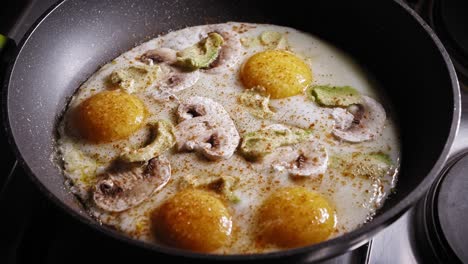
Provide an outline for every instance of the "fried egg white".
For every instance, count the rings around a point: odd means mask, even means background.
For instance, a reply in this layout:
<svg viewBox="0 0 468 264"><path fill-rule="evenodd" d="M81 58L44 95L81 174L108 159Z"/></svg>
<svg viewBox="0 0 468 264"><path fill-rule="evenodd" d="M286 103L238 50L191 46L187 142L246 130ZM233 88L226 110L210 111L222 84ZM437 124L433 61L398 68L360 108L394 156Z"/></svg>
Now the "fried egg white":
<svg viewBox="0 0 468 264"><path fill-rule="evenodd" d="M379 91L379 87L350 57L331 45L309 34L290 28L272 25L237 23L232 22L214 26L239 36L242 43L240 56L236 65L217 74L201 73L198 81L191 87L175 94L180 101L196 96L208 97L220 103L230 115L242 137L245 133L258 130L272 124L281 124L313 130L313 136L325 146L330 156L356 152L387 152L394 163L394 171L377 181L367 178L346 176L338 169L329 167L326 173L317 177L294 179L282 173L273 171L262 164L254 164L247 161L236 152L232 158L215 162L207 161L192 153L177 153L171 149L166 155L172 166L172 179L165 187L142 204L120 213L108 213L87 203L92 188L99 176L123 150L136 148L146 142L150 133L147 127L143 127L128 138L108 143L95 144L84 141L67 128L71 118L72 109L94 94L108 89L107 78L115 70L134 65L141 65L137 58L148 50L163 47L181 50L198 42L208 26L197 26L171 32L142 44L123 54L101 68L80 87L72 99L59 127L58 151L64 163L64 174L69 181L73 192L82 199L92 215L105 224L113 226L131 237L150 242L158 242L151 230L151 212L174 194L180 191L180 180L188 175L201 178L211 175L226 175L239 177L239 184L234 193L241 201L227 205L232 215L234 240L228 245L213 252L218 254L255 253L279 250L276 246L258 247L255 241L255 213L262 202L279 187L301 186L319 193L335 206L337 222L332 237L340 235L355 229L371 219L395 185L400 152L397 129L389 107L385 108L389 116L380 137L374 140L356 144L343 142L333 137L331 131L334 125L331 116L332 109L320 107L303 94L269 101L275 113L269 118L260 119L253 116L238 101L238 94L245 90L239 78L239 72L243 62L254 54L270 48L257 39L264 32L277 32L285 37L281 47L293 52L311 68L313 73L313 85L353 86L362 94L372 97L383 103L385 99ZM166 119L178 124L173 112L179 104L177 100L157 100L145 93L137 91L136 95L148 109L147 122Z"/></svg>

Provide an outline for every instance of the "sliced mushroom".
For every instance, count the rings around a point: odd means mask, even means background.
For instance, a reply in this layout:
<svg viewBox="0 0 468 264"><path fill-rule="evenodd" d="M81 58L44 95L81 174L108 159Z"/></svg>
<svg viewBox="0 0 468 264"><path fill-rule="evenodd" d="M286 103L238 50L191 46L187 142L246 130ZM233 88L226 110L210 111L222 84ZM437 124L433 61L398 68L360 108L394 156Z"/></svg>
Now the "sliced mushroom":
<svg viewBox="0 0 468 264"><path fill-rule="evenodd" d="M224 43L221 49L217 58L214 62L210 64L209 68L204 70L203 71L209 74L217 74L225 72L237 64L240 58L242 47L239 35L225 27L214 25L216 26L207 27L205 32L201 33L203 38L211 32L215 32L221 35L224 39Z"/></svg>
<svg viewBox="0 0 468 264"><path fill-rule="evenodd" d="M352 126L352 124L354 120L354 115L350 112L343 108L336 107L338 108L334 108L332 112L332 116L335 122L335 129L344 130L345 130Z"/></svg>
<svg viewBox="0 0 468 264"><path fill-rule="evenodd" d="M182 122L176 126L176 133L175 131L176 139L176 145L178 151L188 150L189 151L196 150L201 147L211 147L211 144L208 143L216 124L208 118L204 117L205 118L200 118L192 119Z"/></svg>
<svg viewBox="0 0 468 264"><path fill-rule="evenodd" d="M179 151L186 150L199 152L210 160L229 159L233 154L239 142L240 137L231 119L227 120L221 120L225 117L218 119L212 119L212 116L205 116L201 118L195 118L187 120L179 124L176 128L176 133L177 147Z"/></svg>
<svg viewBox="0 0 468 264"><path fill-rule="evenodd" d="M343 111L335 109L332 114L332 115L335 120L335 127L333 130L333 134L337 137L350 142L361 142L371 140L373 139L381 133L385 125L386 115L384 108L378 102L371 98L366 96L362 96L362 103L357 105L352 105L348 107L346 111Z"/></svg>
<svg viewBox="0 0 468 264"><path fill-rule="evenodd" d="M178 68L171 67L167 67L162 66L162 72L164 77L160 80L159 87L161 91L165 91L173 93L181 91L186 89L194 85L198 80L200 76L199 71L185 71Z"/></svg>
<svg viewBox="0 0 468 264"><path fill-rule="evenodd" d="M191 104L180 104L178 109L177 112L179 122L182 122L186 120L200 116L203 116L207 114L207 110L203 104L195 104L189 103Z"/></svg>
<svg viewBox="0 0 468 264"><path fill-rule="evenodd" d="M93 195L93 199L95 204L102 209L112 212L121 212L137 205L149 198L152 194L162 189L167 183L171 176L171 167L169 161L164 157L160 156L149 161L146 167L137 167L130 170L110 173L107 174L105 178L101 180L96 184Z"/></svg>
<svg viewBox="0 0 468 264"><path fill-rule="evenodd" d="M199 71L185 71L173 65L177 60L176 55L176 51L168 48L157 48L159 49L150 50L143 54L138 60L151 65L156 63L160 67L159 76L154 85L154 89L149 89L149 95L157 99L166 99L178 92L186 89L194 85L198 80L200 76Z"/></svg>
<svg viewBox="0 0 468 264"><path fill-rule="evenodd" d="M155 123L150 123L149 126L151 127L154 138L151 143L144 147L138 149L125 152L121 157L123 161L130 162L136 162L147 161L152 158L160 155L170 148L175 145L174 128L172 124L167 121L160 120Z"/></svg>
<svg viewBox="0 0 468 264"><path fill-rule="evenodd" d="M325 147L313 141L309 141L303 143L285 147L278 148L274 153L266 157L265 164L270 164L273 169L277 171L287 171L289 175L306 177L313 176L325 173L327 169L328 159L328 154Z"/></svg>
<svg viewBox="0 0 468 264"><path fill-rule="evenodd" d="M139 60L145 63L150 64L157 64L164 63L170 65L174 64L177 60L176 51L172 49L168 48L156 48L158 49L149 50L142 55L140 56Z"/></svg>
<svg viewBox="0 0 468 264"><path fill-rule="evenodd" d="M178 117L181 122L177 125L175 134L177 143L177 149L181 151L185 150L198 152L204 155L207 159L212 160L228 159L232 156L240 141L240 137L234 123L224 108L218 103L209 98L199 97L194 97L180 104L178 110Z"/></svg>
<svg viewBox="0 0 468 264"><path fill-rule="evenodd" d="M226 116L230 118L227 112L220 104L209 98L198 96L193 96L183 102L179 106L177 110L178 121L181 122L197 117L204 116L220 116L224 117Z"/></svg>

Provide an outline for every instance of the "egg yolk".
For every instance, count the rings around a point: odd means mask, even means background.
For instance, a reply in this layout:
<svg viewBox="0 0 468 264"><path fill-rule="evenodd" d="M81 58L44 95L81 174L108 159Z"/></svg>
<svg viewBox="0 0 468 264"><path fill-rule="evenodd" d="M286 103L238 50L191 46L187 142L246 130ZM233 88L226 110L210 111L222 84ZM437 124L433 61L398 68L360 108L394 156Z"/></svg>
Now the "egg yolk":
<svg viewBox="0 0 468 264"><path fill-rule="evenodd" d="M219 199L209 192L200 190L190 189L178 193L168 200L153 213L152 218L152 225L157 239L168 245L184 249L201 252L210 252L219 248L229 243L232 230L232 220L229 211Z"/></svg>
<svg viewBox="0 0 468 264"><path fill-rule="evenodd" d="M302 60L291 52L280 50L270 50L258 53L250 57L243 66L240 73L240 77L243 84L246 88L263 87L272 99L284 98L302 93L312 82L312 72L308 65Z"/></svg>
<svg viewBox="0 0 468 264"><path fill-rule="evenodd" d="M84 101L78 106L75 117L75 125L82 137L90 141L97 143L109 142L121 139L127 138L143 125L146 111L143 102L135 96L125 93L117 91L105 91L94 95Z"/></svg>
<svg viewBox="0 0 468 264"><path fill-rule="evenodd" d="M290 248L303 246L318 243L327 239L335 229L336 219L335 211L326 199L317 193L309 191L302 187L286 187L278 190L266 199L261 206L258 212L258 235L260 242L271 244L285 248Z"/></svg>

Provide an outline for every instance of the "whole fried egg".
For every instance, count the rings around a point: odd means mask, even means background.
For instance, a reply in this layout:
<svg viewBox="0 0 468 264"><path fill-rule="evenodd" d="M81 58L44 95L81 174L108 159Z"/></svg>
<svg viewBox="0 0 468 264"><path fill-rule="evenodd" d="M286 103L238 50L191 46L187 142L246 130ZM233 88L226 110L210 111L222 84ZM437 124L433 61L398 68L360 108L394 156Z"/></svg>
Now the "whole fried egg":
<svg viewBox="0 0 468 264"><path fill-rule="evenodd" d="M63 172L72 192L77 195L91 215L103 224L111 226L133 238L194 251L218 254L243 254L269 252L317 243L349 232L370 221L395 187L400 157L398 131L391 109L378 85L352 58L333 46L311 35L292 28L273 25L229 22L222 24L196 26L170 32L135 47L103 66L81 85L72 98L58 128L57 153L63 162Z"/></svg>

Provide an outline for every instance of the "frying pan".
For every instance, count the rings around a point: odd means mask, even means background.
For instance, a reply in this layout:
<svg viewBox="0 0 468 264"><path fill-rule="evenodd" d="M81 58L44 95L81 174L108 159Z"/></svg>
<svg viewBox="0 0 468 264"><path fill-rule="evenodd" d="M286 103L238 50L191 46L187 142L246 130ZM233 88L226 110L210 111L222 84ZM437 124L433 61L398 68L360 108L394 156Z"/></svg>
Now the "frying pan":
<svg viewBox="0 0 468 264"><path fill-rule="evenodd" d="M48 11L30 30L19 45L7 70L3 88L3 109L5 126L18 160L45 194L71 215L97 230L133 245L145 248L159 254L185 260L251 262L274 261L291 262L323 260L356 248L395 220L423 195L442 168L457 130L460 116L460 96L456 74L447 53L434 33L416 14L400 1L378 1L370 0L348 1L313 1L310 5L298 0L279 3L275 1L181 0L176 1L166 0L157 1L143 0L127 1L95 0L89 1L69 0L59 3ZM134 46L159 34L189 26L227 21L236 21L278 24L309 32L335 45L349 53L382 85L395 108L395 114L400 126L402 150L401 169L396 191L379 211L374 220L351 232L316 245L266 254L223 256L194 253L131 239L91 219L65 185L60 169L53 162L55 127L57 120L75 89L102 65Z"/></svg>

